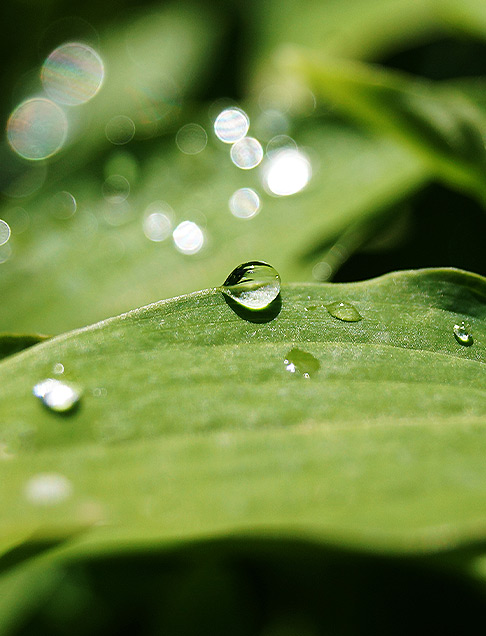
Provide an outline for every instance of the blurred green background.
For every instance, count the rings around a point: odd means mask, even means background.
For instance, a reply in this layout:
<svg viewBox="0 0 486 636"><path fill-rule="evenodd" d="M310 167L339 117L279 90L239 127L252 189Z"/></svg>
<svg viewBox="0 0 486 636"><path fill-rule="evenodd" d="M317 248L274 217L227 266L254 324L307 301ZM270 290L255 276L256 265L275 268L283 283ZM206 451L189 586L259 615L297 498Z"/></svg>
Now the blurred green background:
<svg viewBox="0 0 486 636"><path fill-rule="evenodd" d="M105 71L101 91L86 104L64 107L69 126L67 141L61 150L45 161L25 161L4 141L0 149L1 218L11 226L11 239L0 248L0 330L59 333L162 298L220 284L237 263L256 258L270 261L285 280L360 280L396 269L452 265L485 274L483 195L483 137L486 10L481 1L410 2L401 0L216 2L137 3L123 2L86 3L75 7L67 3L18 1L5 3L1 14L7 28L2 39L2 87L0 113L5 126L13 110L29 97L45 95L39 74L45 59L60 44L81 40L101 55ZM311 161L312 177L306 188L291 196L271 196L261 184L267 156L255 170L241 170L230 162L228 146L217 139L213 130L214 118L226 104L237 104L250 115L250 133L261 141L264 151L270 139L283 134L293 139ZM155 201L163 201L173 209L173 227L186 219L199 224L206 238L203 250L193 256L178 253L170 236L159 243L147 239L142 228L147 209ZM252 219L234 218L227 205L234 190L252 187L261 197L261 211ZM176 146L176 133L187 123L197 123L206 130L209 140L203 151L187 155ZM128 143L111 143L105 134L106 125L119 115L131 119L136 133ZM106 179L115 173L126 178L131 194L119 205L111 204L101 192ZM75 214L63 213L59 192L68 193L77 201ZM398 96L391 99L377 90L379 82L391 82ZM316 56L321 56L320 70L312 71ZM362 87L350 86L358 78L364 79Z"/></svg>
<svg viewBox="0 0 486 636"><path fill-rule="evenodd" d="M358 281L399 269L452 266L486 275L485 231L486 173L486 3L482 0L254 0L151 2L86 2L10 0L2 5L0 116L5 130L0 147L0 215L12 232L0 247L0 332L58 334L160 299L219 285L237 264L254 259L269 261L285 281ZM376 554L305 541L232 538L196 543L172 550L166 545L118 546L119 551L57 558L55 537L43 537L37 542L4 547L0 585L0 634L260 634L264 636L311 636L325 634L469 633L484 614L484 545L478 544L420 555ZM97 52L105 65L102 89L85 104L61 107L68 121L67 143L47 160L30 161L19 156L6 141L9 117L25 99L46 95L39 74L48 54L65 42L84 42ZM255 169L243 170L231 163L229 147L214 135L215 116L228 105L237 105L249 115L250 131L266 151L281 134L307 158L313 174L301 192L277 197L264 186L271 153ZM203 249L191 255L177 251L170 231L161 242L147 239L144 222L156 201L170 207L171 231L186 219L198 225L204 235ZM262 199L260 213L249 219L235 218L228 206L234 191L252 187ZM194 155L181 150L179 130L195 123L207 132L207 145ZM105 131L114 118L122 116L133 123L134 137L114 144ZM107 196L106 179L119 174L130 195ZM40 558L29 571L23 562L54 547L54 557L45 565Z"/></svg>

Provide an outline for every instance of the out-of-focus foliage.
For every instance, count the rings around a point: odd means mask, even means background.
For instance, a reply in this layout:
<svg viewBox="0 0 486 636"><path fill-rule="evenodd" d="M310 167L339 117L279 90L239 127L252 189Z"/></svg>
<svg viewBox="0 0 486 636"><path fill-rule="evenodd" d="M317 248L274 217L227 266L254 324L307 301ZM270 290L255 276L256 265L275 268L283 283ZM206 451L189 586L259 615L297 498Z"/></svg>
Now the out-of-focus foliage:
<svg viewBox="0 0 486 636"><path fill-rule="evenodd" d="M0 217L12 225L12 235L0 274L0 329L59 333L157 299L220 283L235 263L256 257L275 263L286 281L327 277L363 278L399 267L446 264L486 272L479 250L461 248L469 240L476 244L478 233L468 237L466 228L485 222L476 202L484 189L483 108L474 83L460 78L482 74L481 5L476 3L374 2L238 3L184 3L95 8L86 5L75 19L68 19L63 3L55 4L35 24L23 16L24 4L12 4L35 46L18 47L6 74L23 62L23 71L7 77L10 90L3 93L5 117L23 98L40 92L39 70L46 54L65 39L83 38L99 50L106 67L105 82L99 94L85 105L66 109L71 126L67 147L48 162L22 162L4 145L0 181L4 194ZM303 192L286 198L267 195L261 186L261 170L241 171L230 162L227 147L215 138L212 127L220 96L246 107L251 121L250 132L265 142L276 132L286 132L309 154L313 169L312 181ZM179 254L169 239L156 244L145 238L142 227L145 209L155 200L165 200L174 210L174 224L187 219L200 223L207 238L204 250L193 257ZM425 221L421 201L439 179L437 199L444 199L444 187L461 191L455 203L468 218L460 224L460 247L451 246L449 228L456 212L429 204ZM230 196L239 187L253 187L261 194L261 214L249 221L234 218L227 209ZM178 128L193 120L206 128L210 139L205 151L195 155L182 154L174 143ZM117 114L133 119L136 137L126 145L112 145L105 136L105 125ZM130 182L130 196L118 210L101 196L103 181L115 172ZM56 192L69 191L77 201L76 215L64 220L54 217ZM378 232L393 235L369 258L346 261ZM415 73L415 77L355 64L353 56ZM423 223L436 228L424 247L419 246ZM402 250L394 266L392 249ZM441 83L422 77L436 73Z"/></svg>

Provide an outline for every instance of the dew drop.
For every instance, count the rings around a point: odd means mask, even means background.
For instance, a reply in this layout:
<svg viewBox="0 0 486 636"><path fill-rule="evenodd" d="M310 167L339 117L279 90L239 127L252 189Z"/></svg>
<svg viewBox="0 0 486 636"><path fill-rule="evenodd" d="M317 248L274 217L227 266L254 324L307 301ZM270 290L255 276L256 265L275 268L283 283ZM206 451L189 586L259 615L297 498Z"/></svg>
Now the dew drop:
<svg viewBox="0 0 486 636"><path fill-rule="evenodd" d="M332 316L342 321L349 322L356 322L362 320L363 318L357 310L352 304L345 302L334 302L326 306L327 310Z"/></svg>
<svg viewBox="0 0 486 636"><path fill-rule="evenodd" d="M299 374L308 379L319 370L320 366L319 360L311 354L298 348L292 348L286 355L284 362L286 370L291 373L295 374Z"/></svg>
<svg viewBox="0 0 486 636"><path fill-rule="evenodd" d="M473 339L464 321L459 324L454 324L453 331L455 338L460 345L469 346L473 344Z"/></svg>
<svg viewBox="0 0 486 636"><path fill-rule="evenodd" d="M266 308L276 299L280 292L280 277L276 270L270 265L264 262L258 261L251 261L240 265L233 270L228 277L220 290L240 305L251 310L261 310Z"/></svg>
<svg viewBox="0 0 486 636"><path fill-rule="evenodd" d="M33 387L33 395L40 399L45 406L50 410L55 412L64 413L71 411L77 406L80 400L80 392L72 386L59 380L49 378L40 382Z"/></svg>

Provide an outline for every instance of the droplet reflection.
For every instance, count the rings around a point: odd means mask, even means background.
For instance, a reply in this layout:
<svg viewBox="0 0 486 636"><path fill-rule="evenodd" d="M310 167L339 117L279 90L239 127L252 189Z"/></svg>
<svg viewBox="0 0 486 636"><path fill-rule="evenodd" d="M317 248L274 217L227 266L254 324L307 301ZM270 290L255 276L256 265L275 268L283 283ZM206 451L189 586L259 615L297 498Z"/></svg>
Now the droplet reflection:
<svg viewBox="0 0 486 636"><path fill-rule="evenodd" d="M180 223L173 231L173 239L176 247L182 254L193 255L200 251L204 244L204 235L200 227L195 223L187 220Z"/></svg>
<svg viewBox="0 0 486 636"><path fill-rule="evenodd" d="M10 145L16 153L28 160L40 160L48 158L60 150L66 139L68 125L66 117L60 107L50 100L43 98L33 98L22 103L12 113L7 123L7 138Z"/></svg>
<svg viewBox="0 0 486 636"><path fill-rule="evenodd" d="M319 370L320 366L319 360L313 356L313 355L298 348L292 348L286 355L284 362L287 371L294 374L299 374L308 379Z"/></svg>
<svg viewBox="0 0 486 636"><path fill-rule="evenodd" d="M249 127L249 119L245 112L237 108L229 108L222 111L215 120L214 129L216 135L222 142L232 144L240 140L247 134Z"/></svg>
<svg viewBox="0 0 486 636"><path fill-rule="evenodd" d="M55 379L49 378L35 385L33 389L33 393L35 397L39 398L42 402L49 410L60 413L65 413L73 410L78 404L81 398L79 391L72 386L66 383Z"/></svg>
<svg viewBox="0 0 486 636"><path fill-rule="evenodd" d="M251 261L238 266L234 269L223 284L220 290L237 303L250 310L262 310L267 308L278 296L280 292L280 277L277 271L269 264L261 261Z"/></svg>
<svg viewBox="0 0 486 636"><path fill-rule="evenodd" d="M459 324L454 324L453 331L456 341L460 344L464 346L471 346L473 343L473 339L464 321Z"/></svg>
<svg viewBox="0 0 486 636"><path fill-rule="evenodd" d="M306 187L312 175L312 170L310 161L306 155L297 149L287 148L271 154L263 169L263 182L266 189L272 194L279 196L286 196L294 194Z"/></svg>
<svg viewBox="0 0 486 636"><path fill-rule="evenodd" d="M75 106L86 102L96 95L102 84L104 76L103 62L95 50L85 44L77 43L68 43L62 45L54 50L45 61L41 73L41 79L46 92L53 101L64 105Z"/></svg>
<svg viewBox="0 0 486 636"><path fill-rule="evenodd" d="M232 146L230 154L233 162L239 168L247 170L256 167L263 160L263 150L261 144L257 139L250 137L245 137Z"/></svg>
<svg viewBox="0 0 486 636"><path fill-rule="evenodd" d="M326 308L330 315L342 321L347 322L356 322L364 319L353 304L343 301L337 301L327 305Z"/></svg>
<svg viewBox="0 0 486 636"><path fill-rule="evenodd" d="M252 188L240 188L234 192L229 201L229 207L232 214L236 217L244 219L248 219L254 217L260 210L261 204L259 195Z"/></svg>

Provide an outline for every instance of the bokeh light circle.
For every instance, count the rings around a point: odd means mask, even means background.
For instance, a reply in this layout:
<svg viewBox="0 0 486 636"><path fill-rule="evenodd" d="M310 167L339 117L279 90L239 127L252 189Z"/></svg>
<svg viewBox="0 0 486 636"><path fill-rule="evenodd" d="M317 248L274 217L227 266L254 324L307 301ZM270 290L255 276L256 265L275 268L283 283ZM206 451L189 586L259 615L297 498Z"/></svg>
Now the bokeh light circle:
<svg viewBox="0 0 486 636"><path fill-rule="evenodd" d="M102 189L103 195L106 201L116 204L124 201L128 198L130 191L130 184L126 178L121 175L113 174L108 177L103 184Z"/></svg>
<svg viewBox="0 0 486 636"><path fill-rule="evenodd" d="M173 238L175 246L181 253L189 255L195 254L200 251L204 243L204 235L200 227L195 223L187 220L180 223L173 231Z"/></svg>
<svg viewBox="0 0 486 636"><path fill-rule="evenodd" d="M249 129L249 119L245 112L240 109L234 108L229 108L224 110L219 114L214 123L214 130L217 137L225 143L233 144L246 136Z"/></svg>
<svg viewBox="0 0 486 636"><path fill-rule="evenodd" d="M244 219L248 219L254 217L260 210L261 204L259 195L252 188L240 188L234 192L229 201L229 207L232 214L236 217Z"/></svg>
<svg viewBox="0 0 486 636"><path fill-rule="evenodd" d="M251 137L245 137L237 142L231 147L231 151L230 153L232 162L238 167L246 170L254 168L262 161L263 155L263 150L259 141Z"/></svg>
<svg viewBox="0 0 486 636"><path fill-rule="evenodd" d="M146 237L153 242L160 242L166 239L171 235L172 227L172 221L174 214L172 209L165 201L155 201L148 205L145 211L143 223L143 230Z"/></svg>
<svg viewBox="0 0 486 636"><path fill-rule="evenodd" d="M130 117L123 115L117 115L109 120L105 127L105 134L108 140L115 145L124 145L133 139L136 129L135 124Z"/></svg>
<svg viewBox="0 0 486 636"><path fill-rule="evenodd" d="M45 91L52 100L63 105L74 106L85 103L95 96L101 87L104 77L104 64L96 51L85 44L71 42L62 45L55 49L46 59L41 70L41 78Z"/></svg>
<svg viewBox="0 0 486 636"><path fill-rule="evenodd" d="M7 222L1 219L0 220L0 246L1 246L5 245L10 238L11 232L10 227L7 223Z"/></svg>
<svg viewBox="0 0 486 636"><path fill-rule="evenodd" d="M206 147L208 138L207 139L207 134L203 127L194 123L189 123L178 130L176 137L176 144L180 151L185 154L192 155L200 153Z"/></svg>
<svg viewBox="0 0 486 636"><path fill-rule="evenodd" d="M60 191L51 197L50 204L50 211L53 216L61 220L65 220L71 217L75 214L77 207L77 203L75 197L70 193L66 191Z"/></svg>
<svg viewBox="0 0 486 636"><path fill-rule="evenodd" d="M297 193L306 187L312 175L312 167L309 158L302 152L296 149L290 148L285 148L271 154L263 170L263 181L265 189L272 194L279 196L288 196Z"/></svg>
<svg viewBox="0 0 486 636"><path fill-rule="evenodd" d="M66 140L68 125L66 116L59 106L49 99L41 98L32 98L20 104L12 113L7 123L7 138L10 145L17 154L29 160L42 160L51 156L60 150Z"/></svg>

